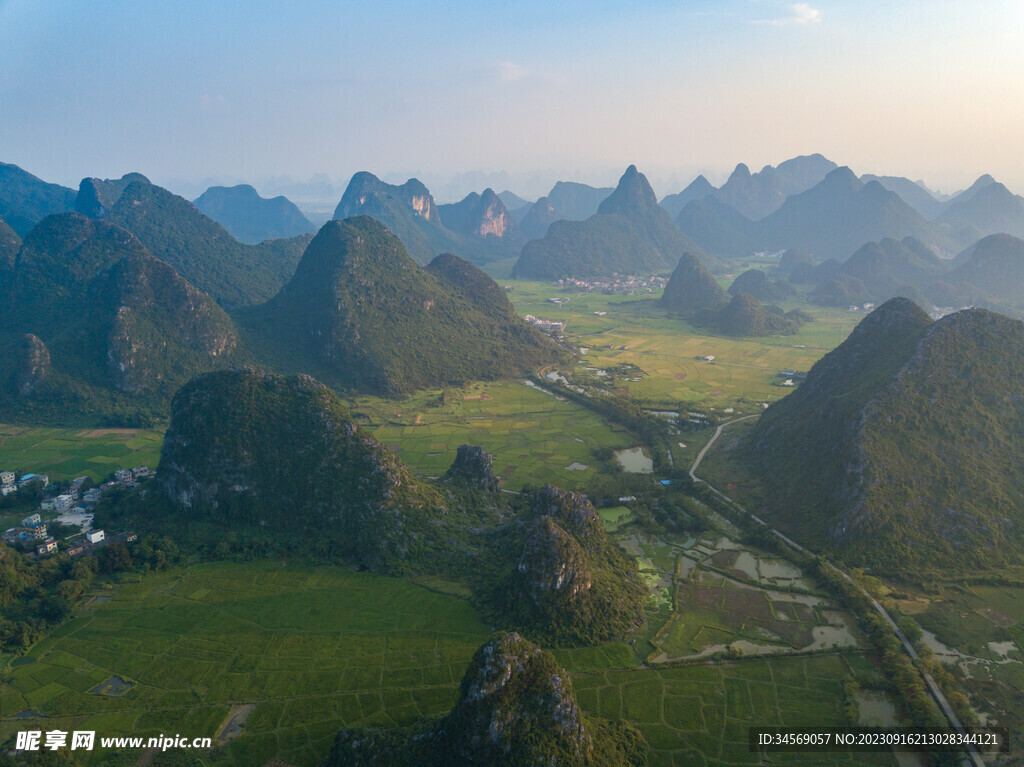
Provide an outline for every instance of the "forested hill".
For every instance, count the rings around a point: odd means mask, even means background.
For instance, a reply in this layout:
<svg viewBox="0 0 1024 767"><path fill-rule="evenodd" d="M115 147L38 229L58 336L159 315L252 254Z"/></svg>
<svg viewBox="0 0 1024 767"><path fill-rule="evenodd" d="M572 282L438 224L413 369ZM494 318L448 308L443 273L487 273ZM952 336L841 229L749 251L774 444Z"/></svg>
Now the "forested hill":
<svg viewBox="0 0 1024 767"><path fill-rule="evenodd" d="M425 268L412 261L400 240L375 219L362 216L326 224L309 246L291 281L270 303L235 315L254 346L274 369L309 372L337 387L395 396L421 388L513 375L559 355L553 343L518 317L504 293L486 274L454 255L441 255Z"/></svg>
<svg viewBox="0 0 1024 767"><path fill-rule="evenodd" d="M173 267L196 287L212 296L224 307L229 308L259 303L272 297L291 276L312 235L302 235L289 239L272 240L254 246L238 242L221 226L199 211L192 203L158 186L134 180L125 189L104 219L133 233L152 254Z"/></svg>
<svg viewBox="0 0 1024 767"><path fill-rule="evenodd" d="M934 322L907 298L889 300L863 320L846 341L814 365L803 385L763 413L749 447L766 491L765 516L811 546L831 548L850 562L910 578L926 570L962 572L995 568L1024 555L1024 323L979 308L957 312Z"/></svg>

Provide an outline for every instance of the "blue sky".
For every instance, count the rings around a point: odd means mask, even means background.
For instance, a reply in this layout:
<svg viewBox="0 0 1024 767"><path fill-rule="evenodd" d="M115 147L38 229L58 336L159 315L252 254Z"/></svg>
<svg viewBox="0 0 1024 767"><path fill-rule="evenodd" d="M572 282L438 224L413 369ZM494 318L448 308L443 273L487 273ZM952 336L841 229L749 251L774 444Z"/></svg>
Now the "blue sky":
<svg viewBox="0 0 1024 767"><path fill-rule="evenodd" d="M633 161L650 176L660 194L678 190L700 170L718 180L741 160L755 169L798 154L820 152L860 173L907 175L949 192L987 171L1024 194L1024 85L1024 4L1017 0L812 0L808 3L743 0L648 2L471 3L375 2L159 2L0 0L0 161L16 163L46 179L74 186L85 175L108 177L137 169L155 180L221 178L254 181L284 174L303 179L320 172L339 180L362 168L392 178L415 174L429 182L473 171L506 172L511 183L542 190L558 177L609 184Z"/></svg>

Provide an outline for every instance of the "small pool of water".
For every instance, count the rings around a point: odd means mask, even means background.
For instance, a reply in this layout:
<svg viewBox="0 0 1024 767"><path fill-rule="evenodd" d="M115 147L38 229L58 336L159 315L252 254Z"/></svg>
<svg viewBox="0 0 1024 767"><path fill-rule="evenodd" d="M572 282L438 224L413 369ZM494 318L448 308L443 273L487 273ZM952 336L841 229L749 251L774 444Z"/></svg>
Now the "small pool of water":
<svg viewBox="0 0 1024 767"><path fill-rule="evenodd" d="M643 447L635 447L618 451L614 454L616 459L626 472L646 474L653 472L653 460L645 451Z"/></svg>

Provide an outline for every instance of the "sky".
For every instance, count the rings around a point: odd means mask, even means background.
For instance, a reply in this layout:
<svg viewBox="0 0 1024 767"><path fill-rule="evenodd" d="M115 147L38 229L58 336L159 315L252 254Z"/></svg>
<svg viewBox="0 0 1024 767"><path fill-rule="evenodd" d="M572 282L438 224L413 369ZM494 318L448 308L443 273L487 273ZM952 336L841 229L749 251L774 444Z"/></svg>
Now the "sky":
<svg viewBox="0 0 1024 767"><path fill-rule="evenodd" d="M967 186L984 172L1024 194L1024 2L1017 0L812 0L806 3L769 0L662 0L487 3L396 0L374 2L219 0L161 2L0 0L0 161L17 164L45 180L76 187L85 176L114 177L137 170L177 191L199 189L207 182L250 182L266 195L286 177L304 180L320 173L342 186L355 171L368 170L390 181L419 176L443 199L501 183L528 198L543 194L557 178L611 185L631 162L648 175L660 195L678 191L700 171L719 184L739 161L756 169L817 151L858 173L907 176L947 193Z"/></svg>

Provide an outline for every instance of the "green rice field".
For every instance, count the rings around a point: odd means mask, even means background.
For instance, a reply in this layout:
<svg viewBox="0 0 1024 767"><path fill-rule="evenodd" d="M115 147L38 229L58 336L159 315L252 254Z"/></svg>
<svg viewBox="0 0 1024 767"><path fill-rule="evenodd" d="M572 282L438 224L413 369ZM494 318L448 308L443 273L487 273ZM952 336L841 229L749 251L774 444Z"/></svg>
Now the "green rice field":
<svg viewBox="0 0 1024 767"><path fill-rule="evenodd" d="M838 765L896 765L893 755L886 753L773 753L768 763L748 748L748 727L755 726L829 727L844 724L842 684L845 679L875 676L868 663L858 656L828 655L750 660L714 665L656 669L608 670L573 674L579 704L589 713L612 719L629 719L640 729L651 748L648 759L648 767L682 767L692 765L723 767L728 765L799 764L827 767Z"/></svg>
<svg viewBox="0 0 1024 767"><path fill-rule="evenodd" d="M0 424L0 469L29 473L46 473L51 480L66 480L85 475L98 482L116 469L145 465L155 468L158 463L163 436L163 432L132 429L119 429L37 428Z"/></svg>
<svg viewBox="0 0 1024 767"><path fill-rule="evenodd" d="M479 445L494 455L493 469L509 489L519 489L525 484L554 484L570 490L584 486L597 470L595 452L602 448L619 449L631 445L631 438L589 410L516 380L472 384L463 388L423 393L402 401L365 397L354 400L352 410L382 443L396 450L403 461L423 476L441 476L448 470L460 444Z"/></svg>
<svg viewBox="0 0 1024 767"><path fill-rule="evenodd" d="M98 594L76 617L3 672L7 679L0 695L0 742L21 728L94 730L100 735L156 735L162 733L214 738L218 746L203 759L208 765L263 765L275 755L298 767L312 767L327 754L334 735L344 726L399 726L446 713L456 700L459 682L474 651L489 635L468 602L395 579L333 567L298 567L262 562L246 564L206 564L142 577ZM631 646L619 643L555 651L558 662L572 671L580 705L591 715L634 721L651 745L651 766L757 764L757 755L746 751L746 728L752 724L843 725L841 680L875 673L860 656L816 656L746 660L715 665L651 669L639 667ZM822 762L786 753L773 764L890 764L885 754L855 762L841 754L828 755ZM237 736L224 740L224 723L241 711L249 713ZM95 751L81 764L98 764L112 754Z"/></svg>
<svg viewBox="0 0 1024 767"><path fill-rule="evenodd" d="M800 308L816 318L794 335L744 339L711 335L678 318L670 318L656 305L657 293L634 296L568 292L548 283L515 281L506 283L514 289L509 295L519 313L567 322L566 335L571 342L588 350L573 372L586 377L588 367L603 370L626 364L637 366L643 374L612 376L616 385L625 386L634 397L658 401L674 400L697 405L728 407L741 402L771 402L788 393L778 374L788 369L807 371L816 360L843 341L864 314L812 306L799 299L787 301L783 309ZM569 299L560 306L548 302L552 298ZM699 358L711 355L716 358L710 363ZM607 312L597 317L594 312Z"/></svg>
<svg viewBox="0 0 1024 767"><path fill-rule="evenodd" d="M447 712L456 700L459 682L472 655L489 634L467 602L398 580L334 567L301 568L267 562L247 565L213 564L149 576L103 595L5 672L10 678L0 697L0 741L30 724L45 729L93 729L100 735L151 735L180 733L189 737L215 737L234 705L254 704L241 736L229 741L215 757L213 763L244 766L263 764L277 753L294 765L314 765L327 754L334 734L345 725L399 726ZM120 695L102 694L97 691L117 676L131 687ZM18 714L44 714L46 719L9 719ZM93 764L104 756L94 751Z"/></svg>

